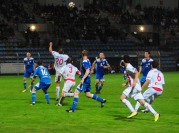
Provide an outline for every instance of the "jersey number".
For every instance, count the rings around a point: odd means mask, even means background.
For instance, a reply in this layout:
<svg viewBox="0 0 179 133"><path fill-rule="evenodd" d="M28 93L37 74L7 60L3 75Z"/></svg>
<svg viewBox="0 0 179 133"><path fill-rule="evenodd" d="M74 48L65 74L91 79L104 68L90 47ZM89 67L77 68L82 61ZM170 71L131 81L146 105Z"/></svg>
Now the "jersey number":
<svg viewBox="0 0 179 133"><path fill-rule="evenodd" d="M161 77L158 72L157 79L159 81L161 81Z"/></svg>
<svg viewBox="0 0 179 133"><path fill-rule="evenodd" d="M69 67L69 73L72 73L72 67Z"/></svg>
<svg viewBox="0 0 179 133"><path fill-rule="evenodd" d="M63 59L56 58L56 63L60 65L62 65L64 61L63 60Z"/></svg>
<svg viewBox="0 0 179 133"><path fill-rule="evenodd" d="M48 75L47 71L44 70L46 69L41 69L42 75L46 76L47 75Z"/></svg>

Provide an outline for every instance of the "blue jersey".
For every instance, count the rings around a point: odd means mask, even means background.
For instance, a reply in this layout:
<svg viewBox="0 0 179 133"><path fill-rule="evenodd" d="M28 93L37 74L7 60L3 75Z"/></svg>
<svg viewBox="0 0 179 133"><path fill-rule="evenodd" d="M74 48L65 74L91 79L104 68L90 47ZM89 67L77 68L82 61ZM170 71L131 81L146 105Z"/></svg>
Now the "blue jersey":
<svg viewBox="0 0 179 133"><path fill-rule="evenodd" d="M141 63L142 71L143 76L147 76L148 73L151 69L151 65L153 61L153 59L149 58L151 59L147 60L144 58Z"/></svg>
<svg viewBox="0 0 179 133"><path fill-rule="evenodd" d="M95 65L96 70L96 74L104 74L105 72L105 68L103 67L109 65L108 61L105 59L98 59L94 61L94 63L96 66Z"/></svg>
<svg viewBox="0 0 179 133"><path fill-rule="evenodd" d="M34 76L39 76L40 80L40 82L42 82L46 84L51 84L51 80L50 75L48 69L43 66L38 66L40 67L37 67L34 73Z"/></svg>
<svg viewBox="0 0 179 133"><path fill-rule="evenodd" d="M83 77L85 75L86 69L91 69L91 64L89 59L85 59L87 60L83 60L82 65L82 72L80 73L82 73L81 77ZM84 83L90 84L89 83L91 82L90 75L90 73L84 81Z"/></svg>
<svg viewBox="0 0 179 133"><path fill-rule="evenodd" d="M24 63L26 71L31 72L34 70L34 66L35 62L34 63L34 58L30 57L30 58L25 57L27 58L24 58Z"/></svg>

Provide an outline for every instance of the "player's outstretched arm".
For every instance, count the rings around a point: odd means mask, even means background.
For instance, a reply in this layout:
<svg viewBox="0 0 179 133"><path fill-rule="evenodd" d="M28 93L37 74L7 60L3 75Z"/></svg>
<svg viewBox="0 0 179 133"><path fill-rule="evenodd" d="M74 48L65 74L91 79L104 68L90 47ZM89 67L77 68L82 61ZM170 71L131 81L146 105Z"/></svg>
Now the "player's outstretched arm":
<svg viewBox="0 0 179 133"><path fill-rule="evenodd" d="M134 81L132 87L136 87L135 86L138 80L139 74L139 73L136 69L135 74L135 76Z"/></svg>
<svg viewBox="0 0 179 133"><path fill-rule="evenodd" d="M95 63L92 64L91 74L95 73L94 72L95 67Z"/></svg>
<svg viewBox="0 0 179 133"><path fill-rule="evenodd" d="M53 49L52 47L53 43L51 41L49 44L49 52L52 53Z"/></svg>
<svg viewBox="0 0 179 133"><path fill-rule="evenodd" d="M142 70L142 66L140 66L139 69L139 76Z"/></svg>
<svg viewBox="0 0 179 133"><path fill-rule="evenodd" d="M108 63L107 65L103 67L106 69L110 68L110 65Z"/></svg>
<svg viewBox="0 0 179 133"><path fill-rule="evenodd" d="M81 84L83 84L85 79L86 79L90 72L90 71L89 67L88 69L86 69L85 75L83 77L81 81Z"/></svg>

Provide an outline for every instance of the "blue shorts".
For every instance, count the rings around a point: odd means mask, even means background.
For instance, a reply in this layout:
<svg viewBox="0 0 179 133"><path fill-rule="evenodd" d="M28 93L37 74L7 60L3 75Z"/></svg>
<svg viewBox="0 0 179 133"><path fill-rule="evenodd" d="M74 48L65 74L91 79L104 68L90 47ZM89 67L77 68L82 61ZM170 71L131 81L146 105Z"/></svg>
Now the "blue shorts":
<svg viewBox="0 0 179 133"><path fill-rule="evenodd" d="M121 71L123 73L123 75L126 70L126 68L122 68Z"/></svg>
<svg viewBox="0 0 179 133"><path fill-rule="evenodd" d="M146 80L146 76L142 76L140 80L141 83L144 83Z"/></svg>
<svg viewBox="0 0 179 133"><path fill-rule="evenodd" d="M101 81L104 81L104 74L98 74L97 72L96 76L96 80L97 79Z"/></svg>
<svg viewBox="0 0 179 133"><path fill-rule="evenodd" d="M91 85L87 83L83 83L82 86L80 83L77 87L77 90L81 92L90 92L91 88Z"/></svg>
<svg viewBox="0 0 179 133"><path fill-rule="evenodd" d="M27 78L32 77L34 75L34 71L25 71L24 73L24 77Z"/></svg>
<svg viewBox="0 0 179 133"><path fill-rule="evenodd" d="M34 88L37 90L43 89L41 90L47 90L50 86L52 84L47 83L49 84L42 82L38 82L35 86Z"/></svg>

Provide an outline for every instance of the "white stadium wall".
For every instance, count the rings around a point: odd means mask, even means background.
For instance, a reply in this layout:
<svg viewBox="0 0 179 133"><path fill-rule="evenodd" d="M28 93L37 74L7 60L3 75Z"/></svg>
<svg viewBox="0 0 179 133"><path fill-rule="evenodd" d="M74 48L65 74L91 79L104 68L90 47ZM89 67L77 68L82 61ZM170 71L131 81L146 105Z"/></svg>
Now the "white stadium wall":
<svg viewBox="0 0 179 133"><path fill-rule="evenodd" d="M179 0L133 0L133 5L136 6L137 4L141 4L142 7L147 7L151 6L158 7L162 7L174 9L178 7L178 2Z"/></svg>
<svg viewBox="0 0 179 133"><path fill-rule="evenodd" d="M24 73L24 64L22 63L0 63L0 74L20 74Z"/></svg>

